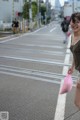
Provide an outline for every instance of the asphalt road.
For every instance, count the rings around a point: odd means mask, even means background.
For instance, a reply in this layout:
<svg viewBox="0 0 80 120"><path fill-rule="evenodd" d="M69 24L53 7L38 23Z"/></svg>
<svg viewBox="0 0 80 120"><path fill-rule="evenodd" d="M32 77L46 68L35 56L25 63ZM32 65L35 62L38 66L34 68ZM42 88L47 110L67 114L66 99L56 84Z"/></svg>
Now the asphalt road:
<svg viewBox="0 0 80 120"><path fill-rule="evenodd" d="M9 119L12 120L63 120L66 118L69 120L80 120L79 112L75 115L70 116L72 117L67 118L68 116L69 116L76 111L77 111L77 109L74 104L74 99L76 76L76 71L73 75L73 86L72 90L68 94L60 95L59 94L60 87L65 76L68 68L70 66L72 58L71 54L68 48L68 44L63 44L64 36L63 32L61 30L60 26L57 22L53 22L47 26L43 27L40 29L33 32L21 35L14 36L2 39L0 39L0 111L5 111L9 112ZM69 56L70 58L71 59L67 60Z"/></svg>

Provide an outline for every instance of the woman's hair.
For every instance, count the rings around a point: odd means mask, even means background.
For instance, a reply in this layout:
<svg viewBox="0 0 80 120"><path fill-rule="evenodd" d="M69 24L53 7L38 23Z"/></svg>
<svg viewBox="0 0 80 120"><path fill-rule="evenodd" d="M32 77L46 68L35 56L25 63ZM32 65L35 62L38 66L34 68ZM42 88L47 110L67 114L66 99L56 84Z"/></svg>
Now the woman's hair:
<svg viewBox="0 0 80 120"><path fill-rule="evenodd" d="M80 12L75 12L77 13L73 13L71 16L70 20L71 22L71 19L74 24L77 20L80 21Z"/></svg>

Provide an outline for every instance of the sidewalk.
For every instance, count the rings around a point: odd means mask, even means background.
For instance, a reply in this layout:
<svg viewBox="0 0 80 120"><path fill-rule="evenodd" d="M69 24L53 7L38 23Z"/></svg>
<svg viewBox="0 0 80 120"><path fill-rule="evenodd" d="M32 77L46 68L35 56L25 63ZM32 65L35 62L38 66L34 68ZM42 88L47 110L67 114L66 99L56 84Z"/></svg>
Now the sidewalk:
<svg viewBox="0 0 80 120"><path fill-rule="evenodd" d="M0 39L4 39L8 37L13 37L17 35L23 34L28 32L30 31L24 32L22 32L22 31L16 34L12 34L14 33L11 31L0 31Z"/></svg>
<svg viewBox="0 0 80 120"><path fill-rule="evenodd" d="M71 91L71 92L68 93L66 99L65 113L65 115L64 120L80 120L80 110L76 107L74 103L75 91L75 87L73 87Z"/></svg>
<svg viewBox="0 0 80 120"><path fill-rule="evenodd" d="M0 38L5 37L6 37L13 34L13 32L11 31L0 31Z"/></svg>

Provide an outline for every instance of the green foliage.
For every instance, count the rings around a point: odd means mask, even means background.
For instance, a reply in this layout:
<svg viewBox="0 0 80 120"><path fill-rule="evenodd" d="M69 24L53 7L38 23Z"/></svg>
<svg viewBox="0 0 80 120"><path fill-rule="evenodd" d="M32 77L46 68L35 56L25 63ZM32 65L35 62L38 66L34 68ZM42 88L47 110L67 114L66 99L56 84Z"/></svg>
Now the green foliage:
<svg viewBox="0 0 80 120"><path fill-rule="evenodd" d="M51 18L52 17L48 17L47 19L47 23L49 23Z"/></svg>
<svg viewBox="0 0 80 120"><path fill-rule="evenodd" d="M45 5L41 5L40 7L40 11L42 16L45 16L46 8L46 6Z"/></svg>
<svg viewBox="0 0 80 120"><path fill-rule="evenodd" d="M29 12L30 4L31 3L27 2L27 0L25 0L25 5L24 3L22 15L24 19L28 19L29 21ZM38 12L38 5L36 1L33 1L31 5L32 9L32 17L33 21L36 16ZM43 3L41 3L39 7L40 13L41 11L41 16L45 17L46 7L47 6Z"/></svg>
<svg viewBox="0 0 80 120"><path fill-rule="evenodd" d="M25 2L24 6L23 7L23 18L28 19L29 19L29 11L30 3L29 2ZM37 8L37 4L34 0L32 3L32 7L31 5L32 9L32 18L34 21L35 15L36 17L38 6Z"/></svg>
<svg viewBox="0 0 80 120"><path fill-rule="evenodd" d="M25 2L24 6L23 7L23 18L28 19L29 19L29 2Z"/></svg>
<svg viewBox="0 0 80 120"><path fill-rule="evenodd" d="M37 13L38 7L36 2L34 0L32 3L32 15L33 21Z"/></svg>

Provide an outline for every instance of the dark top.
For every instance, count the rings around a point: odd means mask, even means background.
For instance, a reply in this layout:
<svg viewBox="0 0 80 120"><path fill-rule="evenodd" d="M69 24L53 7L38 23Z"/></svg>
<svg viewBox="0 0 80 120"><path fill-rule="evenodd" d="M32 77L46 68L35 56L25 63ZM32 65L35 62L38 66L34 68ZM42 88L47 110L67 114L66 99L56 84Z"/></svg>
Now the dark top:
<svg viewBox="0 0 80 120"><path fill-rule="evenodd" d="M15 27L19 27L19 22L17 20L15 23Z"/></svg>
<svg viewBox="0 0 80 120"><path fill-rule="evenodd" d="M69 21L65 20L61 23L62 31L64 32L68 32L69 26L68 22Z"/></svg>
<svg viewBox="0 0 80 120"><path fill-rule="evenodd" d="M73 54L74 61L75 65L75 69L79 71L80 73L80 39L75 45L71 45L70 48L70 49Z"/></svg>
<svg viewBox="0 0 80 120"><path fill-rule="evenodd" d="M12 23L12 27L17 27L15 28L19 27L19 22L17 21L13 21Z"/></svg>

